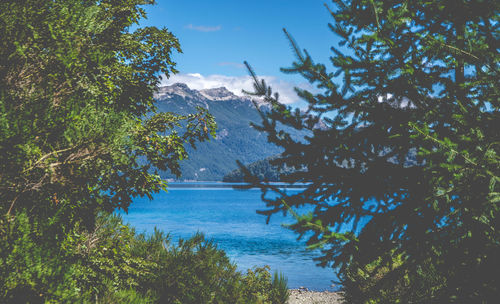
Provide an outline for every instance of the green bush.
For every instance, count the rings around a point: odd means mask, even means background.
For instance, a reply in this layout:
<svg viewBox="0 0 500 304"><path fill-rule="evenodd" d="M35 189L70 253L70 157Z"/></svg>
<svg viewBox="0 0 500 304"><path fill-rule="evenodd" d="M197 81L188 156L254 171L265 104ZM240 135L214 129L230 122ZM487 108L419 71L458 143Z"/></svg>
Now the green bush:
<svg viewBox="0 0 500 304"><path fill-rule="evenodd" d="M272 286L271 290L272 290L273 303L285 304L288 300L289 297L288 282L287 278L285 277L283 273L279 273L275 271L274 275L273 276Z"/></svg>
<svg viewBox="0 0 500 304"><path fill-rule="evenodd" d="M79 226L61 236L48 234L49 228L28 220L27 214L19 214L15 217L5 218L0 222L0 235L2 239L0 246L0 303L184 303L284 303L287 292L286 280L283 276L271 278L268 267L256 268L244 274L237 271L236 267L221 249L202 235L198 234L187 240L180 240L176 243L172 242L169 236L157 230L150 235L137 234L133 228L123 224L120 217L115 215L101 215L97 218L94 229L90 230Z"/></svg>
<svg viewBox="0 0 500 304"><path fill-rule="evenodd" d="M50 243L45 242L45 234L50 228L47 220L44 225L31 222L25 212L14 217L3 217L0 221L0 303L44 303L72 302L81 297L81 293L73 276L73 268L71 264L71 257L59 246L54 246L57 238Z"/></svg>
<svg viewBox="0 0 500 304"><path fill-rule="evenodd" d="M441 287L446 285L446 278L440 275L436 270L435 266L428 261L427 263L420 265L415 269L408 269L404 267L403 259L402 255L392 255L386 259L380 258L365 265L358 263L351 263L347 268L345 279L343 283L343 289L348 303L376 304L391 303L440 303L439 301L435 302L429 298L429 294L433 295L438 292Z"/></svg>

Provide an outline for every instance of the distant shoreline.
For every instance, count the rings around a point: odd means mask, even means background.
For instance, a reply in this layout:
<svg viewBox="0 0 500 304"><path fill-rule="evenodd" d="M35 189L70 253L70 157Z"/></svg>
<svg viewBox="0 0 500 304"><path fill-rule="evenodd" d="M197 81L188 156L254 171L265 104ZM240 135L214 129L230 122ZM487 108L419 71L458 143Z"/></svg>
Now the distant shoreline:
<svg viewBox="0 0 500 304"><path fill-rule="evenodd" d="M240 182L234 182L212 181L190 181L192 180L184 181L171 181L167 180L168 187L174 187L197 186L213 186L217 187L240 186L250 186L250 183ZM270 182L267 184L289 188L303 188L309 185L309 183L297 183L291 184L284 182Z"/></svg>

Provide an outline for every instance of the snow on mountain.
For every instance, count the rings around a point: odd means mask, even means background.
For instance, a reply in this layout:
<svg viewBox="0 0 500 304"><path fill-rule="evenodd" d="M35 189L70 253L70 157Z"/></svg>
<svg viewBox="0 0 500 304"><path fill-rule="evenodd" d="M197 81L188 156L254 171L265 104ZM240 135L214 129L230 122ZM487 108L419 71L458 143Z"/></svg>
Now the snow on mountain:
<svg viewBox="0 0 500 304"><path fill-rule="evenodd" d="M250 107L254 107L252 100L255 101L259 108L265 104L261 98L246 96L240 96L235 94L224 87L215 88L199 90L191 89L185 83L175 83L174 85L159 87L154 97L157 100L163 100L171 98L175 96L188 100L195 100L199 102L201 101L208 108L207 100L214 101L238 101L243 103Z"/></svg>
<svg viewBox="0 0 500 304"><path fill-rule="evenodd" d="M241 97L239 97L228 90L224 87L219 87L221 88L216 88L200 90L200 94L206 97L207 99L216 100L222 101L227 100L237 99Z"/></svg>

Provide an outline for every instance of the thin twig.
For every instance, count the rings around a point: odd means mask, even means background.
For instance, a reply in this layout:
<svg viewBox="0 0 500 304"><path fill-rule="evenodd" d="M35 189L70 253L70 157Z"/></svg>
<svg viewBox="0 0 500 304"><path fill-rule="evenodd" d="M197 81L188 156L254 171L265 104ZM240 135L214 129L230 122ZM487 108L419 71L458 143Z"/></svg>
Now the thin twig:
<svg viewBox="0 0 500 304"><path fill-rule="evenodd" d="M16 202L19 197L19 195L17 195L12 202L8 211L7 212L7 216L9 216Z"/></svg>

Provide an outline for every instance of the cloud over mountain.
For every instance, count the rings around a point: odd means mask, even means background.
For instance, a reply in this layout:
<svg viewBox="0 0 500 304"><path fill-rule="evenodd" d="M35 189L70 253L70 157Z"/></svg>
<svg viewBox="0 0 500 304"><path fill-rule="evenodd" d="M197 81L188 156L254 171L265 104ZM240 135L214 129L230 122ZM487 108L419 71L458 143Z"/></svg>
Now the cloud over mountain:
<svg viewBox="0 0 500 304"><path fill-rule="evenodd" d="M162 81L162 85L171 85L175 83L186 83L191 88L197 90L210 89L215 88L224 87L235 94L240 96L244 96L242 90L253 91L253 79L249 76L230 76L213 74L205 76L198 73L191 73L187 74L179 73L181 74L172 75L169 79L165 79ZM294 90L294 87L311 90L313 89L311 85L307 83L296 83L285 81L273 76L258 76L265 80L267 84L271 86L274 92L278 92L280 95L280 102L288 104L294 103L300 100Z"/></svg>

